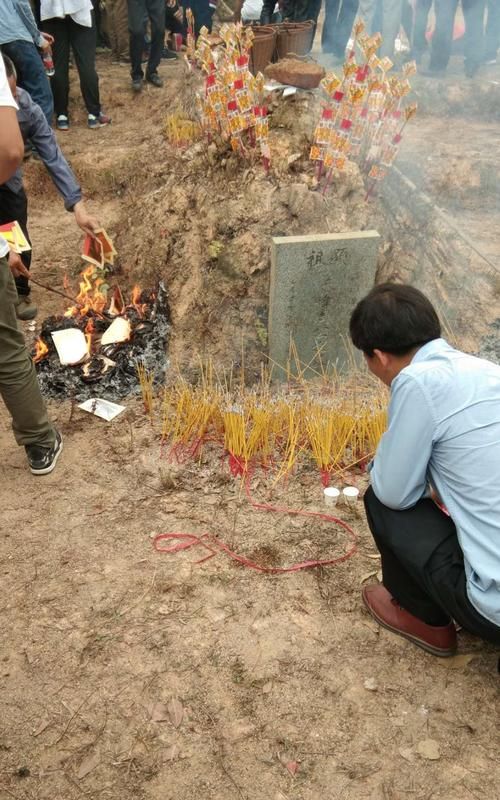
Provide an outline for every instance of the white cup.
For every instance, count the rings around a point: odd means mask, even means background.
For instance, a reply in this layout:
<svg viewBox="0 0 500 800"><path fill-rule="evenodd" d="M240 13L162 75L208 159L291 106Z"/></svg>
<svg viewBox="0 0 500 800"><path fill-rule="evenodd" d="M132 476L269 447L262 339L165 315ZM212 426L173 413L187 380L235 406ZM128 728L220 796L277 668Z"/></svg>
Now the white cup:
<svg viewBox="0 0 500 800"><path fill-rule="evenodd" d="M353 486L349 486L344 488L342 493L343 495L344 503L347 505L355 505L359 497L359 489Z"/></svg>
<svg viewBox="0 0 500 800"><path fill-rule="evenodd" d="M340 490L334 487L326 487L324 490L324 497L325 505L333 507L337 504L338 499L340 495Z"/></svg>

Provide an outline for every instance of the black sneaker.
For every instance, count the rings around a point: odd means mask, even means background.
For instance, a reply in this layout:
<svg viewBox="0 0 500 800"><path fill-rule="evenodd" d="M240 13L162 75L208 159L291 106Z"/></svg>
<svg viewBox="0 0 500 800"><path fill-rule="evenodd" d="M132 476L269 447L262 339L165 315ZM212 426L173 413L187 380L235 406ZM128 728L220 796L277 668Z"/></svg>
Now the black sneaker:
<svg viewBox="0 0 500 800"><path fill-rule="evenodd" d="M138 78L133 80L132 81L132 88L133 92L138 93L142 92L143 84L143 80L142 78Z"/></svg>
<svg viewBox="0 0 500 800"><path fill-rule="evenodd" d="M162 59L165 60L172 62L177 61L177 53L169 48L165 47L162 52Z"/></svg>
<svg viewBox="0 0 500 800"><path fill-rule="evenodd" d="M27 445L25 448L31 472L35 475L45 475L51 473L55 467L59 456L63 448L63 441L60 433L56 430L56 441L52 447L45 447L37 445Z"/></svg>
<svg viewBox="0 0 500 800"><path fill-rule="evenodd" d="M164 87L163 86L163 81L158 74L159 73L153 73L151 74L146 76L146 80L154 86L158 88Z"/></svg>

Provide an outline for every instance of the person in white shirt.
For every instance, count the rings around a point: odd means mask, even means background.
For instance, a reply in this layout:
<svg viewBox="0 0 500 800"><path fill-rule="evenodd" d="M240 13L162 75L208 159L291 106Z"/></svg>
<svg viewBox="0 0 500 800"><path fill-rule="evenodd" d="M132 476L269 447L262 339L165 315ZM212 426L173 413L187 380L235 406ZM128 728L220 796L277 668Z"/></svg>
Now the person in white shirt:
<svg viewBox="0 0 500 800"><path fill-rule="evenodd" d="M11 416L14 435L18 444L25 447L31 473L38 475L48 474L52 471L62 450L62 437L49 421L45 404L41 394L34 366L26 347L23 335L18 327L15 308L17 296L13 273L8 265L9 246L0 237L0 394ZM8 84L3 59L0 58L0 184L9 180L22 162L25 150L16 115L17 107ZM25 267L21 265L16 268L16 274Z"/></svg>

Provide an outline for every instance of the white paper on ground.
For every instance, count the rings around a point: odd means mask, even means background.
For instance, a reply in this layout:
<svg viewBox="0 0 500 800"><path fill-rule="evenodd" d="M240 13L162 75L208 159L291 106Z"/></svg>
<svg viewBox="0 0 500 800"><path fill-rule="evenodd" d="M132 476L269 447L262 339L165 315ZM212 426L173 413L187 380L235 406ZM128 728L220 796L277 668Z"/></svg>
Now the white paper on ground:
<svg viewBox="0 0 500 800"><path fill-rule="evenodd" d="M111 421L113 419L123 411L125 410L125 407L100 398L92 398L77 406L79 408L93 414L107 421Z"/></svg>
<svg viewBox="0 0 500 800"><path fill-rule="evenodd" d="M290 86L285 89L284 90L282 96L284 98L292 95L296 93L298 88L294 86Z"/></svg>
<svg viewBox="0 0 500 800"><path fill-rule="evenodd" d="M88 357L88 351L87 342L83 333L79 328L70 328L52 332L51 333L54 343L61 365L76 365Z"/></svg>
<svg viewBox="0 0 500 800"><path fill-rule="evenodd" d="M123 342L129 339L131 334L131 327L129 319L120 316L115 318L111 324L102 335L101 340L101 345Z"/></svg>

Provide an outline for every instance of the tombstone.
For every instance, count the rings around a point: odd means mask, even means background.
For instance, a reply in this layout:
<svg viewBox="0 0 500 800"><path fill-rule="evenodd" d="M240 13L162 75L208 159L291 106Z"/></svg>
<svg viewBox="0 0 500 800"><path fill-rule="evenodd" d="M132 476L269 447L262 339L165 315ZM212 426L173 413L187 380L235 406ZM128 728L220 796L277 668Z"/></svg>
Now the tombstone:
<svg viewBox="0 0 500 800"><path fill-rule="evenodd" d="M269 353L273 378L283 380L287 374L287 363L293 374L297 374L294 357L290 359L292 343L302 366L310 365L303 375L311 378L320 367L318 353L325 368L328 363L344 371L353 354L345 347L349 339L349 319L354 306L374 285L380 236L376 231L354 231L344 233L281 237L272 238L271 277L269 315Z"/></svg>

